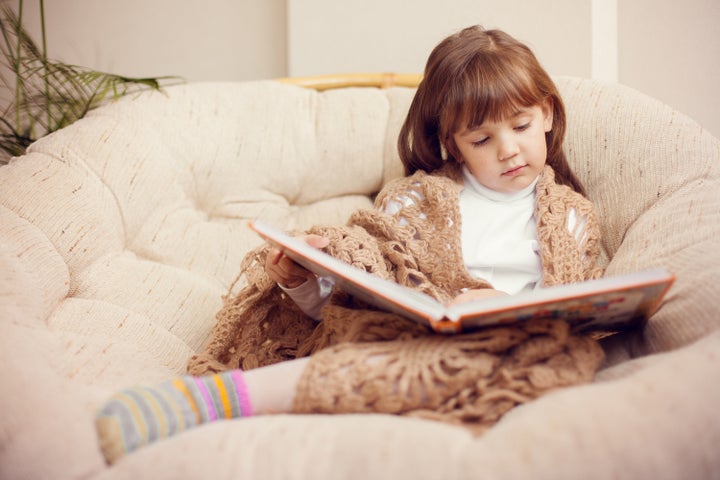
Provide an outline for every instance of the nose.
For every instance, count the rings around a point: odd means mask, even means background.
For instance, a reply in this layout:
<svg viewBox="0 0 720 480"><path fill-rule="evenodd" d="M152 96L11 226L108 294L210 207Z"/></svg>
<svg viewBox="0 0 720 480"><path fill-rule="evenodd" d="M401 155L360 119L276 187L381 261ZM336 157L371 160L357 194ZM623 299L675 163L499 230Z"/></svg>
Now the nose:
<svg viewBox="0 0 720 480"><path fill-rule="evenodd" d="M506 161L511 159L519 153L519 145L518 143L512 134L500 135L500 139L498 153L498 159L501 161Z"/></svg>

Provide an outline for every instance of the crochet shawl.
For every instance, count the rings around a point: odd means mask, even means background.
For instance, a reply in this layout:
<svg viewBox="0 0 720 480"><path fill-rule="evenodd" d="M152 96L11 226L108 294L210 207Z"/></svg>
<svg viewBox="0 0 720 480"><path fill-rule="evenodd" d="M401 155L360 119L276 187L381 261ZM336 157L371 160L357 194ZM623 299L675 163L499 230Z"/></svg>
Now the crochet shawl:
<svg viewBox="0 0 720 480"><path fill-rule="evenodd" d="M555 388L591 381L604 355L594 339L574 334L565 322L554 320L537 321L449 336L435 334L426 327L391 313L380 311L337 289L323 309L321 323L307 317L265 273L264 264L269 247L264 245L248 253L219 313L212 335L204 350L190 359L187 371L196 376L239 367L246 370L300 357L311 356L297 389L294 411L300 413L381 412L432 418L465 425L482 432L511 408ZM453 298L465 288L489 288L489 283L472 277L464 266L460 242L459 192L463 188L460 168L449 165L431 174L421 171L388 183L375 199L375 209L355 211L345 226L316 226L306 232L328 237L331 243L323 250L340 260L384 278L424 292L443 302ZM601 276L599 228L592 203L568 187L555 183L553 170L546 165L537 184L535 212L544 286L577 282ZM568 215L572 209L583 222L576 222L573 232L568 229ZM383 213L388 201L402 206L395 214ZM233 295L237 283L245 283L239 293Z"/></svg>

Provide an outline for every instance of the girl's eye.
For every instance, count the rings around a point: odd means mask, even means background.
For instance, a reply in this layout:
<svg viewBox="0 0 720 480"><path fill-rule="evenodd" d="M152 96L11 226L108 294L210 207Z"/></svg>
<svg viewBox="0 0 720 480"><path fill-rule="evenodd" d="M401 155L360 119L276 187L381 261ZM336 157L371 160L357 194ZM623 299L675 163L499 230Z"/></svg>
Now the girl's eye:
<svg viewBox="0 0 720 480"><path fill-rule="evenodd" d="M530 127L530 122L526 123L516 127L515 128L516 131L524 131Z"/></svg>
<svg viewBox="0 0 720 480"><path fill-rule="evenodd" d="M472 142L472 145L475 147L479 147L486 144L489 140L489 136L484 138L477 141Z"/></svg>

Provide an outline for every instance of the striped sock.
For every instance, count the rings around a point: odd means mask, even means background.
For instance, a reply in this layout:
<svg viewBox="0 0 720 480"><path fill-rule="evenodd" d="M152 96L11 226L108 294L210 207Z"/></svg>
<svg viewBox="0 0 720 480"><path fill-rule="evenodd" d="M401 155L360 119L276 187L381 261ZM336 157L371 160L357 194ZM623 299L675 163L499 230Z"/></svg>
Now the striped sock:
<svg viewBox="0 0 720 480"><path fill-rule="evenodd" d="M218 374L199 377L185 376L164 382L155 387L134 387L123 390L113 396L103 407L95 419L100 441L100 445L107 462L112 463L123 455L163 438L169 437L200 424L220 419L228 419L253 415L246 387L240 370L232 370Z"/></svg>

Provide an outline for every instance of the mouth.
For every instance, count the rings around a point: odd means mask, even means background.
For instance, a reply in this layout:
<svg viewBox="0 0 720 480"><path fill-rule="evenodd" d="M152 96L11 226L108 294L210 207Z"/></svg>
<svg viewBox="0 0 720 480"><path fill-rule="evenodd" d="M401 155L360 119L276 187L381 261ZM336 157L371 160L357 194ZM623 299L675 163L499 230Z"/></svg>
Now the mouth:
<svg viewBox="0 0 720 480"><path fill-rule="evenodd" d="M514 167L502 173L503 176L510 176L510 177L514 176L519 175L522 171L527 165L519 165L521 166Z"/></svg>

